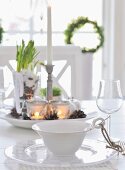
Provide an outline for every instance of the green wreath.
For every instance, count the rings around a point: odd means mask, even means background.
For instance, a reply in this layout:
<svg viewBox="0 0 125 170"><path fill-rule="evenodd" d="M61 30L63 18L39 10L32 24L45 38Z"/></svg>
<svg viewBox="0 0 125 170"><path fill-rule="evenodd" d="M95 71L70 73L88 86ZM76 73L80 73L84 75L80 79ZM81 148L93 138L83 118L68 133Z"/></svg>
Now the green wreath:
<svg viewBox="0 0 125 170"><path fill-rule="evenodd" d="M75 32L86 24L89 23L87 24L92 24L93 26L93 28L96 34L97 34L97 38L99 39L99 42L95 48L90 48L84 47L81 49L83 53L90 52L96 52L99 48L103 46L104 42L104 35L103 28L99 26L98 25L96 21L92 21L90 20L86 17L87 18L80 16L82 17L79 17L75 20L74 20L70 23L65 31L64 30L65 40L66 44L73 44L72 39Z"/></svg>

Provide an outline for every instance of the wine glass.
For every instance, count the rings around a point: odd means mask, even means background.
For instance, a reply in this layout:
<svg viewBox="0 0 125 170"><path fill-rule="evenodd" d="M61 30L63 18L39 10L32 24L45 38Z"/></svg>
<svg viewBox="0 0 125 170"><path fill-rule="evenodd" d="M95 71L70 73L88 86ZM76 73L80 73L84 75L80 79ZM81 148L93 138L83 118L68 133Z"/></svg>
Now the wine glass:
<svg viewBox="0 0 125 170"><path fill-rule="evenodd" d="M110 137L111 123L111 114L117 112L121 107L123 102L123 98L120 85L120 80L101 80L99 85L99 89L96 101L97 106L99 109L101 111L109 115L108 124L107 130Z"/></svg>

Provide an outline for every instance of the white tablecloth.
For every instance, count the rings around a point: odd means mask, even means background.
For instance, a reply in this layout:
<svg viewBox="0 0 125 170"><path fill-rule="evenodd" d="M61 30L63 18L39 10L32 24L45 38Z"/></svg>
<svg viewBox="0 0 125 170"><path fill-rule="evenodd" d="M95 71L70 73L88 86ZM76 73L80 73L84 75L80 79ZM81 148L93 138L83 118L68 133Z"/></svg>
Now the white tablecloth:
<svg viewBox="0 0 125 170"><path fill-rule="evenodd" d="M32 140L38 138L38 136L34 131L26 129L20 128L15 127L11 125L7 122L3 120L0 120L0 170L40 170L42 168L36 167L24 165L19 165L17 162L10 160L5 157L4 152L5 148L11 145L13 145L23 140ZM117 161L116 159L109 162L106 162L102 164L90 167L74 168L51 168L51 170L59 169L62 170L62 169L69 170L115 170L113 169L124 170L125 168L125 158L124 156L120 156L120 157ZM124 109L125 111L125 105L123 105L122 109L117 113L113 115L112 116L112 125L111 127L113 136L125 141L125 114ZM83 104L84 106L93 110L97 109L95 103L95 101L84 101ZM94 130L93 132L88 135L89 138L96 139L100 136L100 134L98 130ZM42 169L46 170L50 170L50 168L43 168Z"/></svg>

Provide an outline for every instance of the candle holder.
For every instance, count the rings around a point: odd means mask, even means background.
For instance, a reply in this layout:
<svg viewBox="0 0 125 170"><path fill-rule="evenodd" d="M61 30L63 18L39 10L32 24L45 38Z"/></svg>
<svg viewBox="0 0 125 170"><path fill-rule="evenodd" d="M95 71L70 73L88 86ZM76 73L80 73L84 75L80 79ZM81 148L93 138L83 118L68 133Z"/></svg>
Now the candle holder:
<svg viewBox="0 0 125 170"><path fill-rule="evenodd" d="M46 70L48 74L47 85L47 100L50 101L53 99L53 95L52 86L52 77L53 65L46 65Z"/></svg>
<svg viewBox="0 0 125 170"><path fill-rule="evenodd" d="M75 108L73 104L71 102L67 101L48 101L43 110L41 111L45 114L44 115L43 119L45 120L49 120L62 119L69 119L72 114L75 110Z"/></svg>
<svg viewBox="0 0 125 170"><path fill-rule="evenodd" d="M47 103L45 102L47 101L39 101L35 100L37 101L28 101L27 104L27 116L32 120L43 120L44 118L45 112L44 114L44 109Z"/></svg>
<svg viewBox="0 0 125 170"><path fill-rule="evenodd" d="M73 112L74 110L75 112L75 107L74 106L70 101L66 100L61 100L63 101L53 101L51 102L55 109L58 117L58 119L68 119L69 117Z"/></svg>

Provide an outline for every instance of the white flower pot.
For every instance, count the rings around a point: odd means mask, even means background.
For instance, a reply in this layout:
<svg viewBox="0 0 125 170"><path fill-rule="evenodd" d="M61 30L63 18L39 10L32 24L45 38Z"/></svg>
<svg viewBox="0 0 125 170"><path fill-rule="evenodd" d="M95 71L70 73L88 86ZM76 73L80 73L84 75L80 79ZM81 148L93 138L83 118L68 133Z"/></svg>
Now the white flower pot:
<svg viewBox="0 0 125 170"><path fill-rule="evenodd" d="M21 102L20 98L24 99L22 100L27 100L33 98L35 94L35 92L38 86L38 76L34 75L32 72L26 71L24 72L13 72L14 86L15 86L14 90L15 89L14 93L15 99L15 103L16 109L18 113L21 113Z"/></svg>

